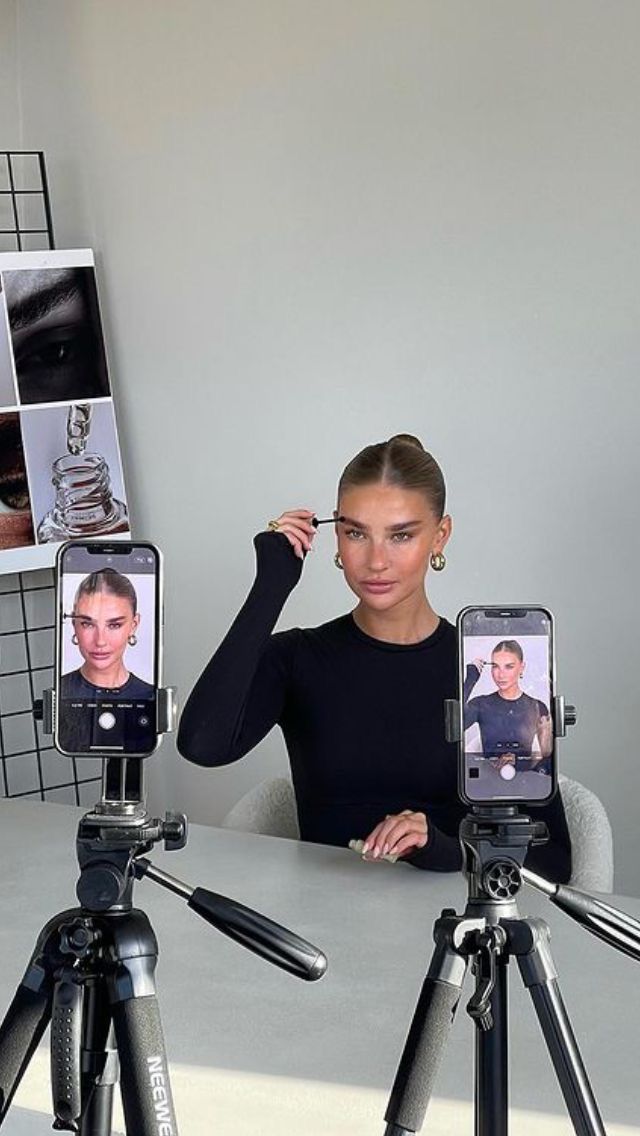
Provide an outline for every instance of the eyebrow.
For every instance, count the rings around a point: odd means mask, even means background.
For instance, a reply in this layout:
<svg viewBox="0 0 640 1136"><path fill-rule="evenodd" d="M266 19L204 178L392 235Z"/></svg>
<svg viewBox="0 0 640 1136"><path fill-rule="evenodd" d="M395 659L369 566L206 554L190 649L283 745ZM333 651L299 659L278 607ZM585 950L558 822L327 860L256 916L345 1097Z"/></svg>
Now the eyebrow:
<svg viewBox="0 0 640 1136"><path fill-rule="evenodd" d="M404 531L408 529L414 528L422 523L419 519L387 526L386 531L393 532ZM341 519L343 523L362 530L363 531L368 531L370 527L365 524L349 517L343 516Z"/></svg>
<svg viewBox="0 0 640 1136"><path fill-rule="evenodd" d="M79 614L72 614L71 618L87 622L94 623L99 622L93 618L87 615ZM126 617L124 616L119 616L115 617L109 617L104 621L107 623L112 623L125 621Z"/></svg>
<svg viewBox="0 0 640 1136"><path fill-rule="evenodd" d="M19 330L46 317L56 308L77 294L79 290L77 277L75 275L57 281L46 288L38 291L13 304L7 303L9 319L12 330Z"/></svg>

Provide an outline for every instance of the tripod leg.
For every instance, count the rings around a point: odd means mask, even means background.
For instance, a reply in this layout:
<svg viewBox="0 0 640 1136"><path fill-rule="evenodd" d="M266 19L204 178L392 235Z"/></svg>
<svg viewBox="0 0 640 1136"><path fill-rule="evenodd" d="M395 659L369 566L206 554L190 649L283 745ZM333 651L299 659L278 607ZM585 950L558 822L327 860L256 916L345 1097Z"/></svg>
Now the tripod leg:
<svg viewBox="0 0 640 1136"><path fill-rule="evenodd" d="M134 910L116 920L103 922L104 929L111 937L111 959L116 964L107 979L112 1015L121 1067L120 1072L123 1107L128 1136L179 1136L171 1091L159 1010L155 989L154 973L157 961L157 943L148 919L140 910Z"/></svg>
<svg viewBox="0 0 640 1136"><path fill-rule="evenodd" d="M561 1088L569 1114L577 1136L606 1136L605 1130L561 995L549 946L549 929L542 920L529 920L520 922L519 931L526 927L530 945L527 951L517 951L518 962L525 985L529 990Z"/></svg>
<svg viewBox="0 0 640 1136"><path fill-rule="evenodd" d="M0 1126L4 1120L14 1094L34 1052L50 1020L52 991L48 982L40 974L41 984L38 990L26 984L31 978L28 971L25 980L18 988L0 1028Z"/></svg>
<svg viewBox="0 0 640 1136"><path fill-rule="evenodd" d="M86 982L84 993L82 1048L81 1053L82 1081L82 1109L81 1136L111 1136L114 1087L118 1079L118 1060L115 1046L110 1046L111 1028L111 1011L104 979L99 978Z"/></svg>
<svg viewBox="0 0 640 1136"><path fill-rule="evenodd" d="M475 1113L475 1136L507 1136L508 1128L508 1033L507 1010L507 958L500 956L495 963L495 983L490 1000L492 1027L488 1030L476 1028Z"/></svg>
<svg viewBox="0 0 640 1136"><path fill-rule="evenodd" d="M158 1004L154 994L121 1002L113 1006L113 1017L121 1068L121 1087L124 1113L129 1136L177 1136L178 1131L171 1091Z"/></svg>
<svg viewBox="0 0 640 1136"><path fill-rule="evenodd" d="M443 1050L449 1035L467 969L467 960L454 950L436 923L436 946L414 1015L396 1075L385 1117L387 1124L385 1136L402 1136L406 1133L415 1133L421 1128L431 1096Z"/></svg>

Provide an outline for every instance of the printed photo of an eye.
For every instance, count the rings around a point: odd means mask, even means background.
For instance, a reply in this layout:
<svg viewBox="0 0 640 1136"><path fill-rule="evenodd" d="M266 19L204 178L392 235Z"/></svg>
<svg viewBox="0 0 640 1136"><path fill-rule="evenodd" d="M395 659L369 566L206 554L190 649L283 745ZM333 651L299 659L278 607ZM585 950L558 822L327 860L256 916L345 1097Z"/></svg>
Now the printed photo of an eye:
<svg viewBox="0 0 640 1136"><path fill-rule="evenodd" d="M93 267L59 267L55 268L19 269L4 272L2 276L20 404L91 399L108 396L110 392Z"/></svg>
<svg viewBox="0 0 640 1136"><path fill-rule="evenodd" d="M0 408L14 408L17 403L13 375L12 353L9 335L8 318L6 308L4 292L2 290L2 278L0 274Z"/></svg>
<svg viewBox="0 0 640 1136"><path fill-rule="evenodd" d="M0 414L0 550L27 546L35 544L34 533L19 417L16 413Z"/></svg>

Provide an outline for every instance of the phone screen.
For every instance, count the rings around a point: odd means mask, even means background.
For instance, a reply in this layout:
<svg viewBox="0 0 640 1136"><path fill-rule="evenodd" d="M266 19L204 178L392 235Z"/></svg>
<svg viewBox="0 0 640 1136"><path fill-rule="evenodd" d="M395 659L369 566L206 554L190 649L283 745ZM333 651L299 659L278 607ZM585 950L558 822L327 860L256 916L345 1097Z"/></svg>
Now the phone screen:
<svg viewBox="0 0 640 1136"><path fill-rule="evenodd" d="M467 801L504 803L547 801L556 790L555 732L553 716L554 681L553 616L545 608L513 607L509 608L469 608L461 613L458 620L463 737L461 745L461 792Z"/></svg>
<svg viewBox="0 0 640 1136"><path fill-rule="evenodd" d="M64 753L78 756L113 755L150 755L157 746L157 690L159 682L159 649L160 555L154 546L144 543L115 542L111 544L70 542L60 550L57 565L56 735L54 744Z"/></svg>

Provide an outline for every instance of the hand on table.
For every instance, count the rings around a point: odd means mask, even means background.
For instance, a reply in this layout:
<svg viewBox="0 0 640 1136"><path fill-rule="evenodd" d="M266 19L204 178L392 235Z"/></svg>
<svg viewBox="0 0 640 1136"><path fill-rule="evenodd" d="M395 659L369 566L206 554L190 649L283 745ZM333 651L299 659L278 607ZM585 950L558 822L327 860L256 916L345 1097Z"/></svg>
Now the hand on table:
<svg viewBox="0 0 640 1136"><path fill-rule="evenodd" d="M376 860L385 855L404 856L426 845L428 837L428 825L426 815L422 812L417 812L407 809L398 814L386 816L365 839L362 855L366 860Z"/></svg>

